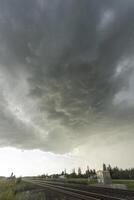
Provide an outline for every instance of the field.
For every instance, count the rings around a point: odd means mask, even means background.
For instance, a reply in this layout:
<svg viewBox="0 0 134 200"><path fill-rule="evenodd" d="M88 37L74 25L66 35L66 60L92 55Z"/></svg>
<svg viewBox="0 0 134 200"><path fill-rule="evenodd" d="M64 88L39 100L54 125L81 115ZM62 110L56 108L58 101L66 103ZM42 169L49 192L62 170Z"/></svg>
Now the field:
<svg viewBox="0 0 134 200"><path fill-rule="evenodd" d="M30 192L32 190L30 189L35 189L30 187L32 186L31 185L24 183L21 181L19 181L15 179L8 180L3 178L4 179L0 179L0 200L37 200L41 199L42 196L41 195L43 194L37 193L38 194Z"/></svg>
<svg viewBox="0 0 134 200"><path fill-rule="evenodd" d="M64 179L65 182L79 184L85 184L83 185L87 184L85 185L90 184L96 184L97 182L97 180L92 180L90 181L89 182L87 178L66 178L68 179ZM62 181L63 181L63 180L59 180Z"/></svg>
<svg viewBox="0 0 134 200"><path fill-rule="evenodd" d="M88 181L88 179L84 178L67 178L69 179L64 179L65 182L72 183L80 184L84 184L88 185L86 184L91 185L89 184L93 185L91 184L97 184L97 180L92 180ZM134 180L121 180L115 179L117 180L112 180L112 183L115 184L125 184L126 185L128 189L133 190L134 190ZM58 181L62 181L64 180L60 180Z"/></svg>
<svg viewBox="0 0 134 200"><path fill-rule="evenodd" d="M3 178L1 178L0 181L0 200L15 200L16 199L14 195L13 189L14 183L12 182L7 181Z"/></svg>

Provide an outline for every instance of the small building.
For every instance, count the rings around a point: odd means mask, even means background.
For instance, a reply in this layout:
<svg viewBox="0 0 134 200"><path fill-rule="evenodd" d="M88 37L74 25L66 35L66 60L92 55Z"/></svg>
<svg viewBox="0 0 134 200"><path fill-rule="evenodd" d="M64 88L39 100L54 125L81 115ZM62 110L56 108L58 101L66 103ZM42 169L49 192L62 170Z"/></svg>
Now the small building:
<svg viewBox="0 0 134 200"><path fill-rule="evenodd" d="M100 170L98 171L97 172L97 179L99 184L112 184L112 180L110 175L109 170L105 170L105 171Z"/></svg>
<svg viewBox="0 0 134 200"><path fill-rule="evenodd" d="M65 179L67 177L65 175L61 175L60 174L59 179Z"/></svg>

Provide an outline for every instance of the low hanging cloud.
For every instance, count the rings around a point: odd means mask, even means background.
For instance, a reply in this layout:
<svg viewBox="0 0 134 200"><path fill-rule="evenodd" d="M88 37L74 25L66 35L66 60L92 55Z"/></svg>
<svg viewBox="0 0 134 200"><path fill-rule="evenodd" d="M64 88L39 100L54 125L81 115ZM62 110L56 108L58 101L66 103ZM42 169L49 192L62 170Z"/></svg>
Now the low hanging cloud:
<svg viewBox="0 0 134 200"><path fill-rule="evenodd" d="M134 3L130 0L108 2L105 0L100 1L98 0L56 0L39 0L35 1L31 0L26 1L16 0L6 0L0 2L0 87L1 91L0 98L0 146L13 146L24 149L40 149L57 153L63 153L71 151L88 140L94 135L98 135L99 139L104 136L107 138L113 136L113 141L118 134L124 137L133 136L134 131L133 118L134 113L133 104L134 95L133 88L133 80L134 74L133 59L134 33L133 29L134 11Z"/></svg>

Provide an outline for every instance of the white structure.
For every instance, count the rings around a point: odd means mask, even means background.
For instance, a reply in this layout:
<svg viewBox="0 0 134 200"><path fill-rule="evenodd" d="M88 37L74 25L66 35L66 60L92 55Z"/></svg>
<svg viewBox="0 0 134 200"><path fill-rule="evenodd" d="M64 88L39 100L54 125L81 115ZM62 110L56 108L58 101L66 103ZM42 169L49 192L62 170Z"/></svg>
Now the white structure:
<svg viewBox="0 0 134 200"><path fill-rule="evenodd" d="M102 171L103 170L99 170L98 172L97 170L97 175L98 183L103 184L112 184L112 180L110 174L108 170Z"/></svg>
<svg viewBox="0 0 134 200"><path fill-rule="evenodd" d="M67 177L64 175L60 175L59 178L61 179L65 179Z"/></svg>

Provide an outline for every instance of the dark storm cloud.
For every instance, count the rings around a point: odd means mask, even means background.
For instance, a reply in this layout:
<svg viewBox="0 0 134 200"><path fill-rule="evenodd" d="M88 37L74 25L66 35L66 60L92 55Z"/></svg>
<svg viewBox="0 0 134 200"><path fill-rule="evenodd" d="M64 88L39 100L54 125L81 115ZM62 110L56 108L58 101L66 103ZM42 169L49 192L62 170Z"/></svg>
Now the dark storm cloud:
<svg viewBox="0 0 134 200"><path fill-rule="evenodd" d="M83 0L70 0L66 1L60 0L41 0L35 1L31 0L25 1L11 0L0 1L0 68L5 81L1 81L1 86L6 92L2 101L8 104L8 108L12 114L13 120L16 120L15 124L11 122L16 129L9 145L21 146L25 148L39 148L56 152L66 152L78 145L89 135L99 132L101 126L103 130L109 125L110 133L115 119L118 121L117 125L117 129L125 123L128 124L129 114L133 115L133 101L134 97L133 90L133 59L134 33L133 28L134 12L134 5L133 1L129 1ZM5 138L3 144L7 145L10 132L5 130L3 132ZM17 128L19 123L25 124L23 131ZM1 113L1 121L7 122L10 115L5 119ZM27 140L29 133L33 141ZM78 138L74 143L70 142L76 137ZM132 129L132 118L129 122ZM61 145L56 145L60 139ZM126 93L130 98L125 98ZM29 146L25 145L26 139ZM10 104L10 96L13 100ZM14 91L11 93L12 87ZM16 106L20 108L12 108ZM9 130L9 126L5 125ZM131 62L126 61L131 60Z"/></svg>

